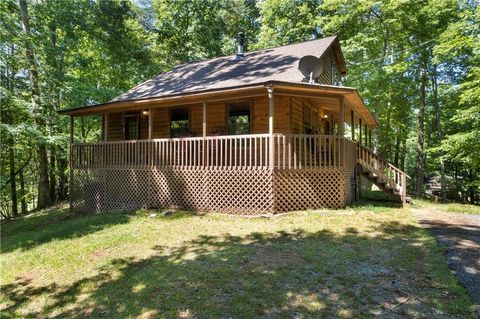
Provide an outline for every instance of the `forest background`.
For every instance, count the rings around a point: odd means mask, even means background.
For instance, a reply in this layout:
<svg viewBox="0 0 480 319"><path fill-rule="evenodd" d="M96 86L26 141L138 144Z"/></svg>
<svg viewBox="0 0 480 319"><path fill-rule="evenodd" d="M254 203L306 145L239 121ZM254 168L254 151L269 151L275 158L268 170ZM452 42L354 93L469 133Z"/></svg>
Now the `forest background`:
<svg viewBox="0 0 480 319"><path fill-rule="evenodd" d="M343 79L343 85L357 88L380 125L374 132L375 150L383 157L412 176L408 186L410 194L425 197L425 187L440 184L440 200L478 203L480 186L480 6L477 0L366 0L360 1L338 0L135 0L0 0L0 146L0 212L3 219L36 209L41 209L68 198L68 175L69 117L58 116L57 110L105 102L143 81L182 63L196 61L235 53L237 32L245 33L247 51L283 45L338 34L347 62L348 73ZM75 134L75 141L88 141L99 137L101 126L96 118L82 118Z"/></svg>

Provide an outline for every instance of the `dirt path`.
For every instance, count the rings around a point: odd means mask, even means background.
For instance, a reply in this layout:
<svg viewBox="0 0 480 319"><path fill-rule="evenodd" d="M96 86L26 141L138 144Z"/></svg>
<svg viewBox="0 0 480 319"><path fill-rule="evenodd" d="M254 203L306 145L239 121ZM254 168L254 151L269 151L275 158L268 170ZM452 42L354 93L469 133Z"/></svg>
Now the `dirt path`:
<svg viewBox="0 0 480 319"><path fill-rule="evenodd" d="M448 266L456 275L462 284L467 288L473 299L477 307L477 312L480 319L480 215L474 215L454 213L448 213L427 209L411 209L421 225L430 230L437 239L439 243L447 248L446 256Z"/></svg>

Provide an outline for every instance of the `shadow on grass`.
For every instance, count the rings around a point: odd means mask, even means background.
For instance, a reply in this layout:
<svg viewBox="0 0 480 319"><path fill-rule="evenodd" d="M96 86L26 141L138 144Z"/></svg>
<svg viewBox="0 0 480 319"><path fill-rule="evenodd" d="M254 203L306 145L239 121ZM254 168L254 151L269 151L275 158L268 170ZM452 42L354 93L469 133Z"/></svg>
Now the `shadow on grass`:
<svg viewBox="0 0 480 319"><path fill-rule="evenodd" d="M456 317L467 317L472 314L469 309L470 302L464 291L454 283L448 286L448 271L438 276L427 274L429 266L442 268L440 255L430 256L431 247L422 240L422 230L397 223L387 223L371 231L386 231L386 235L376 237L360 235L354 227L350 227L347 234L339 234L324 230L309 234L300 229L290 232L254 233L241 237L228 235L220 236L203 235L176 247L156 246L154 255L145 259L122 258L113 260L94 276L80 280L68 286L51 285L42 287L32 286L28 278L17 278L16 282L0 287L9 301L3 311L4 318L14 317L16 311L22 309L24 317L100 317L112 318L141 316L145 318L162 317L200 318L313 317L441 317L445 312ZM29 308L29 304L47 294L51 300L41 309Z"/></svg>
<svg viewBox="0 0 480 319"><path fill-rule="evenodd" d="M144 215L150 214L146 211L139 211L98 214L81 215L68 213L68 209L60 209L42 212L6 222L1 227L1 253L5 253L16 250L27 250L37 246L51 241L81 237L116 225L128 223L133 216ZM166 215L162 215L160 211L155 211L155 218L165 220L175 220L183 218L187 218L194 215L193 213L183 212L176 212Z"/></svg>
<svg viewBox="0 0 480 319"><path fill-rule="evenodd" d="M366 199L364 198L350 204L350 206L354 209L361 209L363 208L368 209L373 207L380 208L403 208L402 203L400 203L392 201L384 200L370 199Z"/></svg>

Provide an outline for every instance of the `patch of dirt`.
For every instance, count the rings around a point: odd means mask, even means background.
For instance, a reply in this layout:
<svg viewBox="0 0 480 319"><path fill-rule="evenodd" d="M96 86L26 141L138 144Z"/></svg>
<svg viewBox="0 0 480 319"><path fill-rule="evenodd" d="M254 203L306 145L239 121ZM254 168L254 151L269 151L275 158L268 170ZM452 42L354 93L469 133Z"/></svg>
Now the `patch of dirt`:
<svg viewBox="0 0 480 319"><path fill-rule="evenodd" d="M89 254L88 258L91 260L95 260L104 256L108 255L110 249L108 246L107 248L98 250Z"/></svg>
<svg viewBox="0 0 480 319"><path fill-rule="evenodd" d="M16 277L15 278L15 282L22 282L24 286L32 283L38 279L41 275L36 271L32 270L31 271L27 271L20 274Z"/></svg>
<svg viewBox="0 0 480 319"><path fill-rule="evenodd" d="M245 266L255 269L259 270L268 271L275 270L279 268L294 264L298 265L306 262L299 254L294 251L289 250L285 251L280 250L274 247L261 247L258 251L245 262Z"/></svg>
<svg viewBox="0 0 480 319"><path fill-rule="evenodd" d="M441 212L430 209L411 209L420 224L434 235L439 243L447 249L445 255L449 269L457 276L462 285L466 287L470 294L477 308L477 312L480 319L480 215Z"/></svg>

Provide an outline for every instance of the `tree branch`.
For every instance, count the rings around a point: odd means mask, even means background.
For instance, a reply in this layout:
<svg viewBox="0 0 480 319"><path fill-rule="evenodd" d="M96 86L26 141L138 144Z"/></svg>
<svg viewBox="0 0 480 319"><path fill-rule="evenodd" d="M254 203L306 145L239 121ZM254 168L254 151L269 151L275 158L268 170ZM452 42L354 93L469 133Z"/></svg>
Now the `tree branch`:
<svg viewBox="0 0 480 319"><path fill-rule="evenodd" d="M30 161L32 157L32 152L30 148L29 156L25 163L23 164L21 168L16 171L13 176L15 177L17 175L27 166ZM1 190L3 190L9 183L11 179L11 177L4 183L5 184L1 186Z"/></svg>

